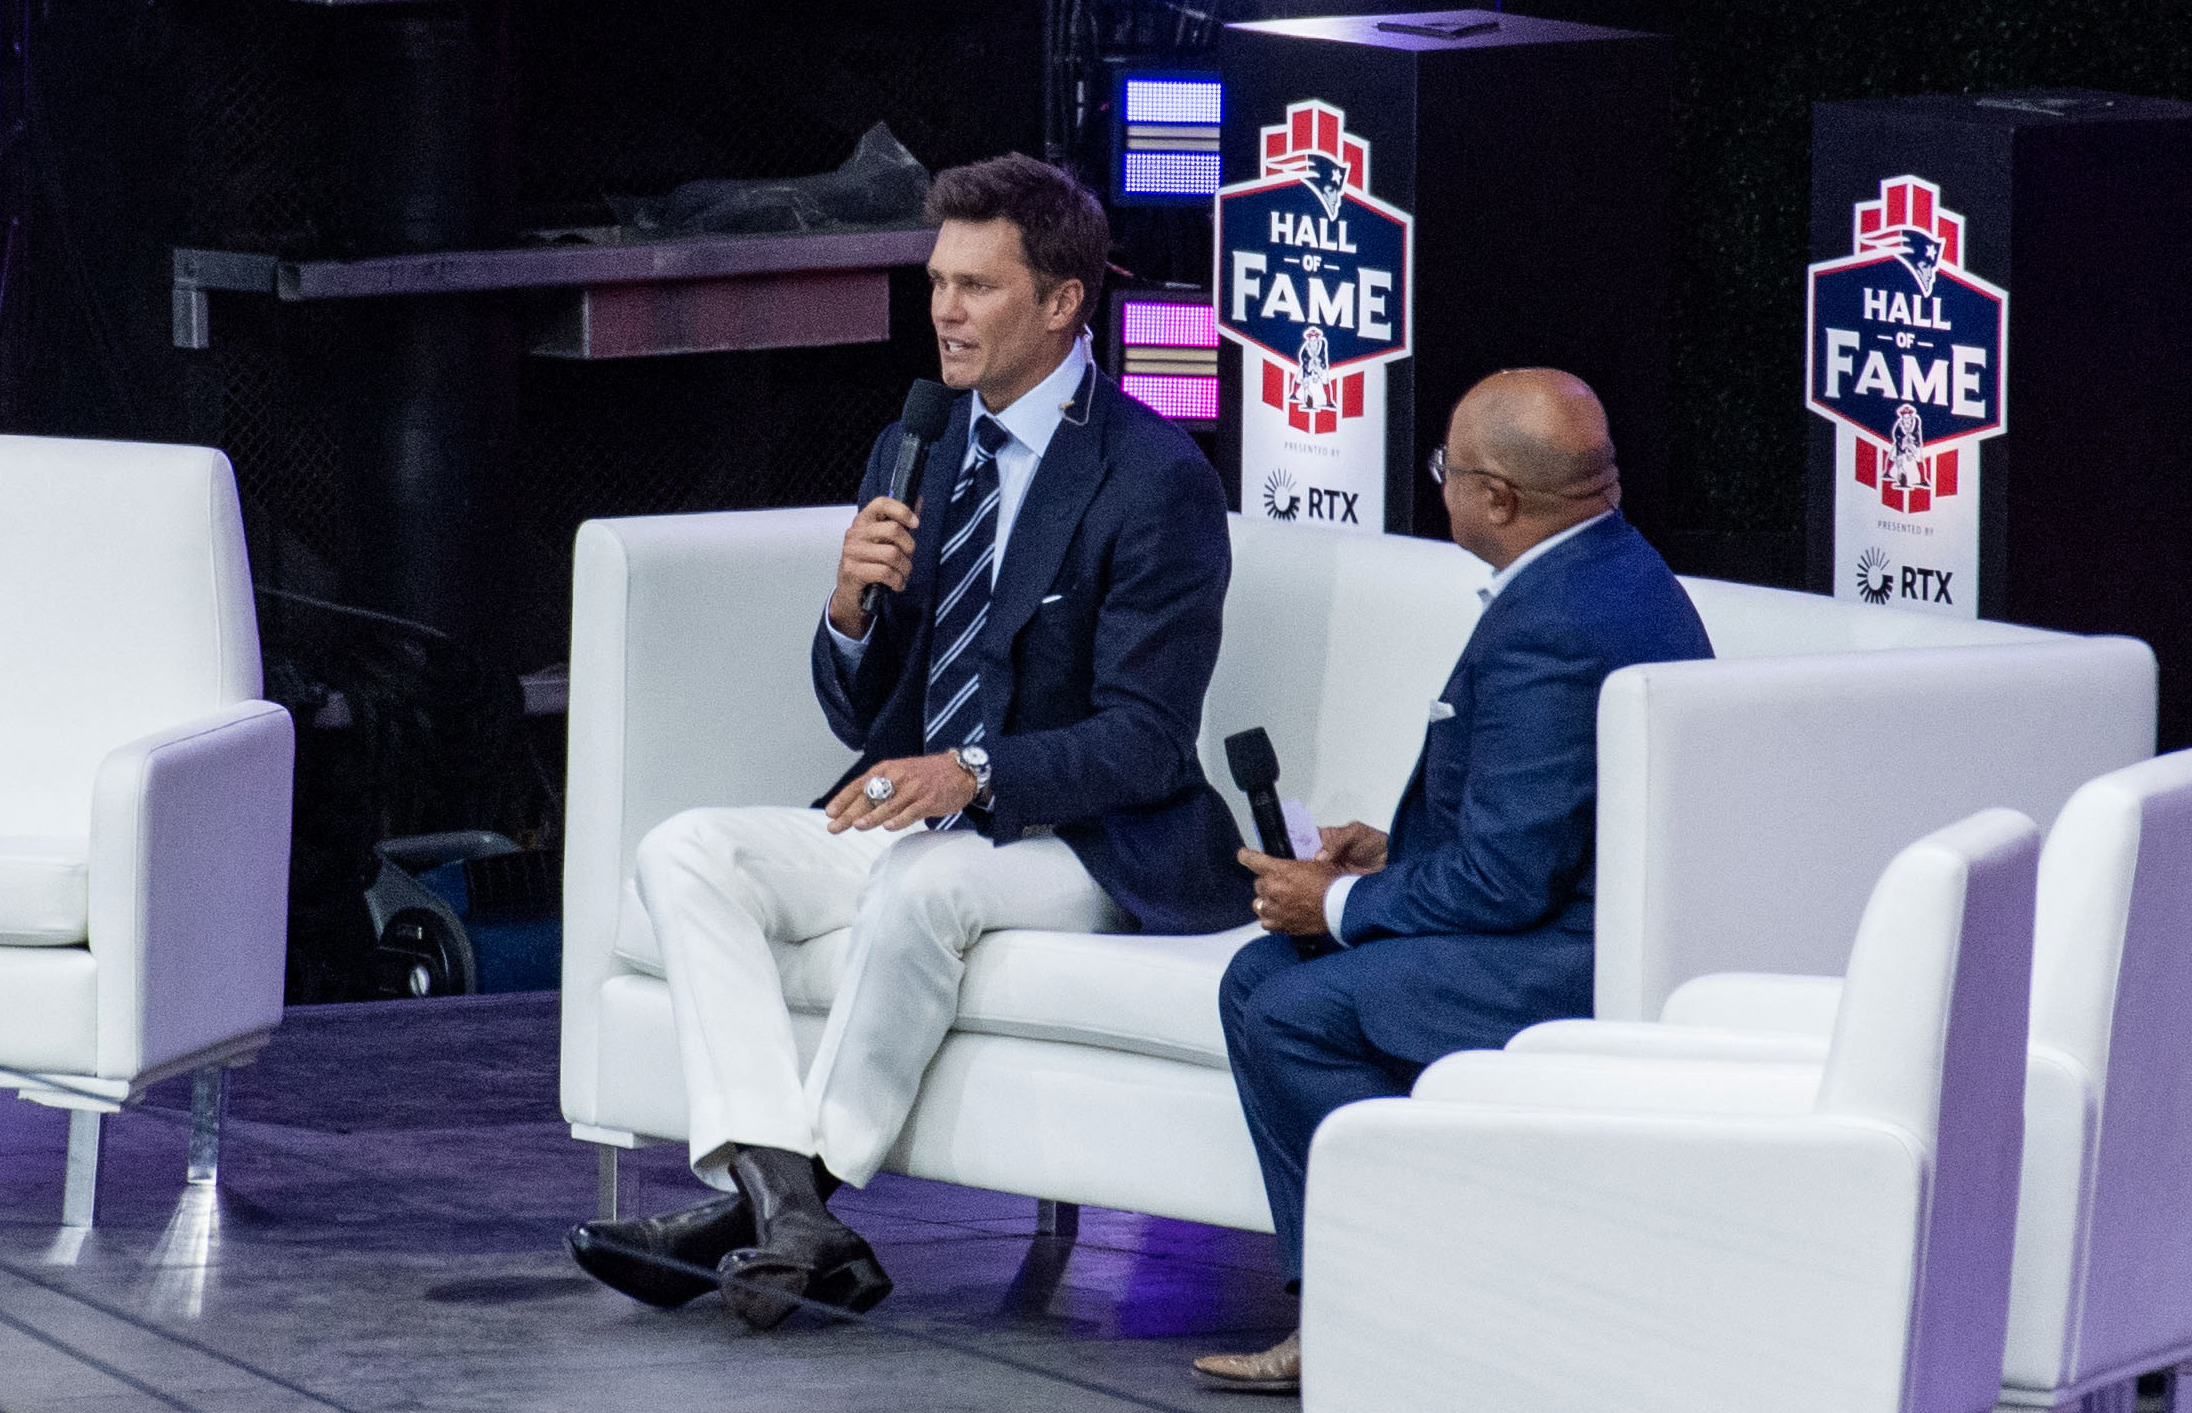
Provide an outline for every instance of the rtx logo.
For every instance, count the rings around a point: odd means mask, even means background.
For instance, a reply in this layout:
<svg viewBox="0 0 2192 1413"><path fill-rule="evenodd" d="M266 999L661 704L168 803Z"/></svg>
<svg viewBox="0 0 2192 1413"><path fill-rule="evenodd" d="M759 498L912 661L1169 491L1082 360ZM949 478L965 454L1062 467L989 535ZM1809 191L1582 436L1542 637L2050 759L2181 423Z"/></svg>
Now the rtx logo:
<svg viewBox="0 0 2192 1413"><path fill-rule="evenodd" d="M1348 524L1358 524L1357 505L1359 493L1313 488L1308 488L1306 513L1309 519Z"/></svg>
<svg viewBox="0 0 2192 1413"><path fill-rule="evenodd" d="M1897 568L1884 551L1869 547L1859 559L1856 566L1858 596L1867 603L1884 604L1895 598L1918 602L1953 606L1952 587L1955 572L1907 565Z"/></svg>
<svg viewBox="0 0 2192 1413"><path fill-rule="evenodd" d="M1950 592L1952 572L1906 566L1900 568L1899 596L1904 599L1948 605L1954 605Z"/></svg>

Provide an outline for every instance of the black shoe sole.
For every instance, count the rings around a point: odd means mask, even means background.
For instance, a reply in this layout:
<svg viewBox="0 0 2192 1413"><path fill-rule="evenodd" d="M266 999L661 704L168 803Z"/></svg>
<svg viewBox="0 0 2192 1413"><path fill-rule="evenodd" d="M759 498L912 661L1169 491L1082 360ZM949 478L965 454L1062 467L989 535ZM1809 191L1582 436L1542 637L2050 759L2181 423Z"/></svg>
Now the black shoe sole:
<svg viewBox="0 0 2192 1413"><path fill-rule="evenodd" d="M889 1295L895 1286L863 1242L860 1252L818 1273L813 1266L754 1249L737 1253L726 1259L720 1288L726 1312L758 1331L771 1330L799 1307L800 1297L857 1313L869 1311Z"/></svg>
<svg viewBox="0 0 2192 1413"><path fill-rule="evenodd" d="M805 1294L813 1274L811 1266L780 1260L758 1251L745 1260L729 1257L719 1286L725 1311L757 1332L771 1330L799 1307L798 1298Z"/></svg>
<svg viewBox="0 0 2192 1413"><path fill-rule="evenodd" d="M576 1263L593 1278L629 1297L660 1309L676 1309L716 1287L716 1283L657 1263L627 1249L614 1248L598 1243L584 1225L573 1227L566 1235L566 1246Z"/></svg>
<svg viewBox="0 0 2192 1413"><path fill-rule="evenodd" d="M871 1254L849 1261L811 1282L809 1288L810 1298L860 1314L872 1309L892 1292L894 1284Z"/></svg>

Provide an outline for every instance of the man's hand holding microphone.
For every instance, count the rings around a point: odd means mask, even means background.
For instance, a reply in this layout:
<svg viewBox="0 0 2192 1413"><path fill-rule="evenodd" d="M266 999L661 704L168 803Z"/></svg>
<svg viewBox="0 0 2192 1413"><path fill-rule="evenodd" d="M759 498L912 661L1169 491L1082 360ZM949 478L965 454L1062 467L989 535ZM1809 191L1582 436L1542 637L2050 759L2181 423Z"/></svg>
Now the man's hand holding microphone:
<svg viewBox="0 0 2192 1413"><path fill-rule="evenodd" d="M921 499L913 492L917 474L929 450L947 429L954 394L943 384L923 379L912 385L901 418L901 435L888 492L863 505L844 536L836 582L827 610L831 626L849 639L864 639L873 625L884 592L902 592L911 578ZM830 832L881 827L896 831L925 819L950 816L977 802L983 783L975 767L954 751L881 762L840 791L825 807Z"/></svg>
<svg viewBox="0 0 2192 1413"><path fill-rule="evenodd" d="M1265 730L1259 727L1231 735L1225 742L1229 768L1237 787L1247 795L1263 851L1243 847L1236 857L1256 875L1254 913L1267 931L1294 936L1305 957L1329 946L1323 900L1332 882L1344 874L1372 873L1386 866L1387 834L1358 821L1318 830L1320 845L1312 859L1297 859L1275 787L1280 772L1276 754Z"/></svg>
<svg viewBox="0 0 2192 1413"><path fill-rule="evenodd" d="M1322 935L1328 931L1323 899L1332 882L1342 875L1375 873L1386 865L1387 833L1356 820L1343 825L1319 828L1322 848L1309 860L1284 859L1243 847L1238 860L1257 874L1255 911L1257 918L1268 931L1300 936Z"/></svg>
<svg viewBox="0 0 2192 1413"><path fill-rule="evenodd" d="M903 590L911 575L915 545L914 534L920 524L917 508L887 495L877 497L861 508L844 536L835 587L828 606L830 624L842 635L858 641L867 635L878 607L868 594L871 586L892 592Z"/></svg>

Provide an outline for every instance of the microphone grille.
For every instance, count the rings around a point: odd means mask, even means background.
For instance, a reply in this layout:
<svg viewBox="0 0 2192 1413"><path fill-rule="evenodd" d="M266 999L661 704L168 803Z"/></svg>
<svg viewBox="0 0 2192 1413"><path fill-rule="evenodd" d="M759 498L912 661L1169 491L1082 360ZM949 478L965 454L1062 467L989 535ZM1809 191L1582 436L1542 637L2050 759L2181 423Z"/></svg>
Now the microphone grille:
<svg viewBox="0 0 2192 1413"><path fill-rule="evenodd" d="M947 386L934 380L918 379L912 385L905 401L901 419L904 429L913 433L923 441L932 442L941 438L949 422L955 395Z"/></svg>
<svg viewBox="0 0 2192 1413"><path fill-rule="evenodd" d="M1227 737L1224 743L1231 775L1236 786L1246 794L1273 786L1281 773L1274 749L1265 728L1257 727Z"/></svg>

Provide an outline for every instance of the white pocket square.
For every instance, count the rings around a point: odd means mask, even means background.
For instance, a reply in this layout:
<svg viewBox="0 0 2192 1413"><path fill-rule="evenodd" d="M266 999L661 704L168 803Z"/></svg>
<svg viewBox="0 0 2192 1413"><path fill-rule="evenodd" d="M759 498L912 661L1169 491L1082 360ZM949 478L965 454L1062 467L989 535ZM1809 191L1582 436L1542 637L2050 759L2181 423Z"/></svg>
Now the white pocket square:
<svg viewBox="0 0 2192 1413"><path fill-rule="evenodd" d="M1450 703L1442 699L1432 699L1429 703L1429 721L1436 722L1452 719L1456 714L1455 707Z"/></svg>
<svg viewBox="0 0 2192 1413"><path fill-rule="evenodd" d="M1060 601L1065 596L1061 593L1055 593L1042 598L1039 602L1039 606L1048 604Z"/></svg>

